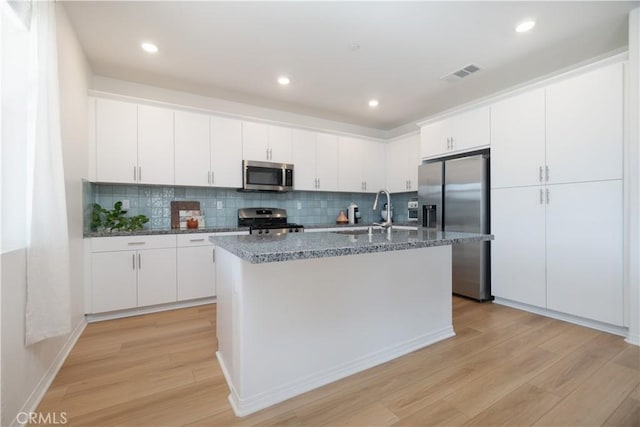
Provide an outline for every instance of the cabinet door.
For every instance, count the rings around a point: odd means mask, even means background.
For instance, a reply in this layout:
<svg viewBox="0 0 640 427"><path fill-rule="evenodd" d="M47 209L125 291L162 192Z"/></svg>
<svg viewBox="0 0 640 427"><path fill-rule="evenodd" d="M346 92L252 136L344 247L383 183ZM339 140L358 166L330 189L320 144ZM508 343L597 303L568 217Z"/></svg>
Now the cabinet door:
<svg viewBox="0 0 640 427"><path fill-rule="evenodd" d="M242 188L242 122L234 119L219 117L211 117L211 184L218 187L237 188Z"/></svg>
<svg viewBox="0 0 640 427"><path fill-rule="evenodd" d="M618 326L623 326L623 295L622 180L548 186L549 200L547 207L547 276L548 308L554 310Z"/></svg>
<svg viewBox="0 0 640 427"><path fill-rule="evenodd" d="M450 125L448 120L442 120L422 127L421 131L420 154L422 158L434 157L446 154L449 150L448 145L448 139L451 135Z"/></svg>
<svg viewBox="0 0 640 427"><path fill-rule="evenodd" d="M315 191L317 179L316 170L316 153L317 133L303 130L295 130L292 135L294 174L294 186L296 190Z"/></svg>
<svg viewBox="0 0 640 427"><path fill-rule="evenodd" d="M270 161L282 163L292 163L292 129L279 126L270 125L268 130L269 134Z"/></svg>
<svg viewBox="0 0 640 427"><path fill-rule="evenodd" d="M210 127L208 115L177 111L175 113L175 185L206 186L210 184L210 164L209 160L210 156Z"/></svg>
<svg viewBox="0 0 640 427"><path fill-rule="evenodd" d="M168 109L139 105L138 110L138 183L157 184L174 185L174 112Z"/></svg>
<svg viewBox="0 0 640 427"><path fill-rule="evenodd" d="M363 148L360 154L362 161L362 174L365 185L364 191L367 192L374 193L386 187L386 144L381 142L364 140L362 144Z"/></svg>
<svg viewBox="0 0 640 427"><path fill-rule="evenodd" d="M168 248L164 249L155 249L138 251L138 306L146 306L171 302L175 302L177 298L176 279L176 248Z"/></svg>
<svg viewBox="0 0 640 427"><path fill-rule="evenodd" d="M452 138L451 151L467 151L471 149L485 147L490 145L490 106L485 106L451 117L451 134Z"/></svg>
<svg viewBox="0 0 640 427"><path fill-rule="evenodd" d="M542 184L544 177L545 155L545 89L537 89L491 105L491 184L492 188L525 186Z"/></svg>
<svg viewBox="0 0 640 427"><path fill-rule="evenodd" d="M407 172L409 155L408 150L409 146L404 138L387 144L387 178L386 180L387 190L392 193L409 191L408 184L408 170Z"/></svg>
<svg viewBox="0 0 640 427"><path fill-rule="evenodd" d="M215 248L211 245L204 246L177 248L177 297L178 301L215 296L215 261L214 254Z"/></svg>
<svg viewBox="0 0 640 427"><path fill-rule="evenodd" d="M132 183L137 181L137 167L138 163L137 152L138 135L137 130L137 105L130 103L105 99L96 99L96 177L98 181L118 183Z"/></svg>
<svg viewBox="0 0 640 427"><path fill-rule="evenodd" d="M316 152L316 173L318 180L319 191L338 191L338 137L335 135L321 133L317 135Z"/></svg>
<svg viewBox="0 0 640 427"><path fill-rule="evenodd" d="M622 178L623 166L622 160L623 150L623 72L621 64L615 64L548 86L546 94L546 157L549 168L549 183L561 183L591 181Z"/></svg>
<svg viewBox="0 0 640 427"><path fill-rule="evenodd" d="M542 186L537 187L528 187L497 189L491 190L491 201L492 233L496 237L491 243L491 256L492 292L494 296L544 308L546 304L545 249L545 209Z"/></svg>
<svg viewBox="0 0 640 427"><path fill-rule="evenodd" d="M418 191L418 169L421 163L420 158L420 140L419 135L414 135L409 138L408 145L408 150L409 158L408 169L409 189L412 191Z"/></svg>
<svg viewBox="0 0 640 427"><path fill-rule="evenodd" d="M136 281L137 263L135 251L119 251L117 252L101 252L92 254L92 313L98 313L137 307L137 292Z"/></svg>
<svg viewBox="0 0 640 427"><path fill-rule="evenodd" d="M267 125L259 123L247 122L242 122L242 144L243 160L268 161L269 136L268 127Z"/></svg>
<svg viewBox="0 0 640 427"><path fill-rule="evenodd" d="M338 183L339 191L356 192L363 192L364 190L362 170L363 152L364 141L356 138L340 136L338 148Z"/></svg>

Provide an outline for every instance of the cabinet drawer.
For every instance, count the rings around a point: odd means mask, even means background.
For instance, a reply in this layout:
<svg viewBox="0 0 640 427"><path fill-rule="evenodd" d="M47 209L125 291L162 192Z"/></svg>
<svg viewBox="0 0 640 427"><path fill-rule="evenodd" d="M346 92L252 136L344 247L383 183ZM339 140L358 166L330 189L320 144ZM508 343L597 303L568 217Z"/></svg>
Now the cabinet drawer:
<svg viewBox="0 0 640 427"><path fill-rule="evenodd" d="M92 239L92 252L102 252L113 251L134 250L149 249L172 248L176 247L176 235L159 235L157 236L125 236L101 237Z"/></svg>
<svg viewBox="0 0 640 427"><path fill-rule="evenodd" d="M210 242L209 237L214 235L214 233L193 233L189 234L183 234L177 235L177 246L180 247L203 246L213 246L212 242Z"/></svg>

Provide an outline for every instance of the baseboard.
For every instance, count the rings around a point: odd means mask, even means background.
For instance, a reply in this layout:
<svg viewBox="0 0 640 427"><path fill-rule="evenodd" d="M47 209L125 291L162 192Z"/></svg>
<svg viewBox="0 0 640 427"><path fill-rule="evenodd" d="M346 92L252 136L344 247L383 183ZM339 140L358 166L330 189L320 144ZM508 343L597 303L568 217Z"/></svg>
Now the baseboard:
<svg viewBox="0 0 640 427"><path fill-rule="evenodd" d="M217 356L224 376L230 389L229 401L236 416L243 417L293 397L357 373L397 358L445 339L455 336L454 328L450 326L429 334L354 360L314 374L252 397L241 399L237 392L221 354L217 351Z"/></svg>
<svg viewBox="0 0 640 427"><path fill-rule="evenodd" d="M628 335L628 328L617 326L568 314L530 305L502 298L496 297L493 302L502 305L530 312L544 316L590 328L620 336L627 337Z"/></svg>
<svg viewBox="0 0 640 427"><path fill-rule="evenodd" d="M25 413L35 412L42 399L48 390L63 364L87 325L86 321L82 320L68 337L67 341L49 367L21 409L18 414ZM11 423L11 427L24 426L27 424L20 423L16 417Z"/></svg>
<svg viewBox="0 0 640 427"><path fill-rule="evenodd" d="M625 340L625 342L637 346L640 346L640 335L636 334L631 334L630 332Z"/></svg>
<svg viewBox="0 0 640 427"><path fill-rule="evenodd" d="M85 314L85 317L88 323L96 322L140 315L153 313L177 309L193 307L202 305L211 304L216 302L216 297L209 297L200 299L170 303L166 304L122 310L112 312L93 314Z"/></svg>

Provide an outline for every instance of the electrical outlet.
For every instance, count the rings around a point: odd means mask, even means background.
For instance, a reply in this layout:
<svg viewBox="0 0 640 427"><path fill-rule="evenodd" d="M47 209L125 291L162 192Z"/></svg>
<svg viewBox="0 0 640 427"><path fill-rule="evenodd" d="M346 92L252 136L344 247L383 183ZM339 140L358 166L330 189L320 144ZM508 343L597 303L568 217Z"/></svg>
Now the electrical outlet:
<svg viewBox="0 0 640 427"><path fill-rule="evenodd" d="M216 206L218 210L223 209L223 202L221 201L217 201Z"/></svg>
<svg viewBox="0 0 640 427"><path fill-rule="evenodd" d="M130 204L129 200L122 200L122 209L124 210L128 210L130 208Z"/></svg>
<svg viewBox="0 0 640 427"><path fill-rule="evenodd" d="M302 204L301 202L297 202L297 209L300 210L302 209Z"/></svg>

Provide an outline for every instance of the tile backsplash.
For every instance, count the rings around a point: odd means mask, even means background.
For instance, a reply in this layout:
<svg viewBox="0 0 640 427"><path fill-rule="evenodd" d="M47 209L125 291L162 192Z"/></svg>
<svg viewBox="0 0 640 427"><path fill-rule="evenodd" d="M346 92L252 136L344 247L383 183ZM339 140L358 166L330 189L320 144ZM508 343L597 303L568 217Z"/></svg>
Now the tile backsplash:
<svg viewBox="0 0 640 427"><path fill-rule="evenodd" d="M170 201L199 201L204 214L206 227L234 227L237 223L237 209L245 207L271 207L287 209L289 222L305 225L332 225L342 209L346 215L347 206L352 202L358 205L363 223L369 223L380 220L380 211L384 202L384 197L376 213L372 210L375 194L295 191L286 193L242 192L229 188L210 188L170 186L127 185L86 183L83 189L85 204L85 231L89 228L92 203L98 203L103 207L111 209L114 203L120 200L128 200L130 205L128 215L144 214L151 219L145 228L158 229L170 229ZM416 192L392 194L392 203L394 212L393 221L400 222L407 222L407 203L409 198L418 196Z"/></svg>

